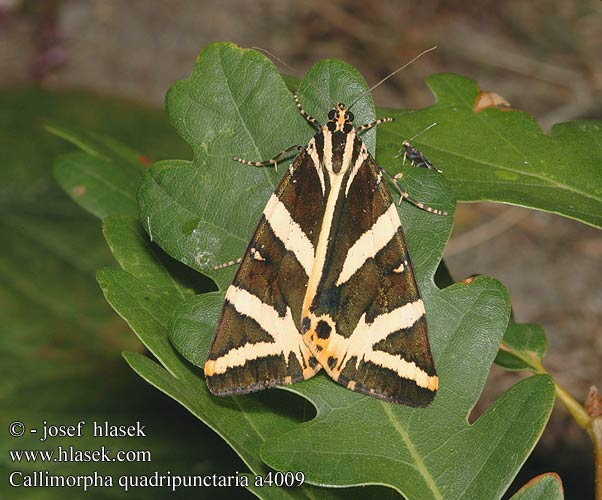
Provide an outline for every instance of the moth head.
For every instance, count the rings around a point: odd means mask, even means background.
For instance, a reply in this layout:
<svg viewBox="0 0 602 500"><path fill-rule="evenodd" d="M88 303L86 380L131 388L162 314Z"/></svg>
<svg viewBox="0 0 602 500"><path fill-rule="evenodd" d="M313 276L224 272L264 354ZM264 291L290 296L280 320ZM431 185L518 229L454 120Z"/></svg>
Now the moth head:
<svg viewBox="0 0 602 500"><path fill-rule="evenodd" d="M348 111L344 103L338 103L337 106L328 113L329 124L333 124L328 127L331 130L342 130L346 132L350 131L352 127L352 123L354 119L354 116L352 112Z"/></svg>

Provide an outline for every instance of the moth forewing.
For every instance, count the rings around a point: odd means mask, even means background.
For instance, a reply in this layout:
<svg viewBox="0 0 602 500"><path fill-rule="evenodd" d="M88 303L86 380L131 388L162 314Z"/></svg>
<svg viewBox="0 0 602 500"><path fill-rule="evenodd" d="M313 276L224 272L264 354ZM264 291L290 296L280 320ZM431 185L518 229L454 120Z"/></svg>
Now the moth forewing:
<svg viewBox="0 0 602 500"><path fill-rule="evenodd" d="M346 146L333 145L331 149L349 151L349 145L353 139L351 151L339 167L335 161L323 163L335 189L330 190L316 252L316 258L304 301L302 328L304 341L330 376L348 388L390 401L418 406L429 405L437 389L438 382L428 340L424 307L418 291L396 207L383 181L380 170L360 139L351 135L344 137L332 135L331 140L346 140Z"/></svg>
<svg viewBox="0 0 602 500"><path fill-rule="evenodd" d="M210 347L205 367L206 380L210 391L217 395L241 394L307 379L320 370L320 366L303 341L299 331L303 289L312 260L314 242L322 210L319 202L322 196L311 157L304 149L295 159L267 203L253 236L246 250L232 284L227 290L225 303ZM300 178L308 178L311 182L299 182ZM309 205L301 201L313 200ZM294 283L302 286L290 286Z"/></svg>

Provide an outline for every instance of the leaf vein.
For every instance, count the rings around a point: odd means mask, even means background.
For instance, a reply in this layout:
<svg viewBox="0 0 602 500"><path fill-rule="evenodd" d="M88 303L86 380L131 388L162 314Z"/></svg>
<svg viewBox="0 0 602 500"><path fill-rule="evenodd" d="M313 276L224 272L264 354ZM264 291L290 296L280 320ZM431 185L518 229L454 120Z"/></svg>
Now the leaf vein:
<svg viewBox="0 0 602 500"><path fill-rule="evenodd" d="M442 499L443 497L430 473L415 447L414 446L406 431L395 417L390 408L389 403L381 402L383 410L395 429L402 438L407 448L415 462L415 467L419 472L425 481L427 485L437 499Z"/></svg>

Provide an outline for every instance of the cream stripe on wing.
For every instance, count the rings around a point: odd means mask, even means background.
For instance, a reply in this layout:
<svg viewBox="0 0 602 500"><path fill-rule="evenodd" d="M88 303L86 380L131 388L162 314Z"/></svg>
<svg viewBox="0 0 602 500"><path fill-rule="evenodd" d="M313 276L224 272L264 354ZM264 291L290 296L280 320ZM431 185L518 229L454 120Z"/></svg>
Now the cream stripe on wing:
<svg viewBox="0 0 602 500"><path fill-rule="evenodd" d="M323 164L331 177L333 171L332 158L332 133L324 125L323 130Z"/></svg>
<svg viewBox="0 0 602 500"><path fill-rule="evenodd" d="M279 316L277 311L269 305L263 302L256 296L241 288L231 285L226 294L226 301L232 304L238 313L249 317L256 321L261 328L274 339L274 342L268 342L248 343L237 348L232 349L222 356L214 360L208 360L205 367L205 371L208 376L224 373L232 367L243 366L246 362L266 356L282 354L288 365L289 355L293 353L302 367L306 364L302 359L307 359L312 356L303 342L301 336L294 323L289 306L284 317Z"/></svg>
<svg viewBox="0 0 602 500"><path fill-rule="evenodd" d="M438 379L437 375L431 376L415 364L404 359L399 355L395 355L381 351L371 351L365 355L363 361L368 361L388 369L396 373L403 378L412 380L420 387L433 391L437 391L438 387ZM359 366L359 358L356 366Z"/></svg>
<svg viewBox="0 0 602 500"><path fill-rule="evenodd" d="M309 152L310 156L316 170L320 183L323 197L325 194L325 189L326 189L325 185L324 172L323 172L317 151L315 140L313 137L309 142L307 148Z"/></svg>
<svg viewBox="0 0 602 500"><path fill-rule="evenodd" d="M360 151L352 168L352 170L348 178L345 190L345 195L347 198L349 190L356 175L359 169L367 158L368 154L365 146L362 141Z"/></svg>
<svg viewBox="0 0 602 500"><path fill-rule="evenodd" d="M341 173L344 173L351 168L355 167L355 164L351 166L351 161L353 156L353 152L355 143L354 141L355 137L355 132L354 130L345 135L345 146L342 161ZM346 194L347 196L347 189Z"/></svg>
<svg viewBox="0 0 602 500"><path fill-rule="evenodd" d="M286 249L293 252L298 261L304 269L307 276L309 277L314 260L314 249L312 244L305 234L300 226L292 217L290 213L282 202L278 198L275 194L272 194L263 212L266 219L275 234L283 244Z"/></svg>
<svg viewBox="0 0 602 500"><path fill-rule="evenodd" d="M388 313L377 316L372 323L366 323L364 313L350 338L346 338L336 333L331 335L328 350L335 353L340 353L339 359L340 361L333 374L336 378L351 359L355 358L356 370L361 362L370 362L395 372L401 377L415 381L417 385L433 391L437 390L438 380L437 376L431 376L413 362L406 361L401 354L392 354L374 349L374 345L388 337L391 333L414 325L425 313L424 305L421 298L413 302L408 303Z"/></svg>
<svg viewBox="0 0 602 500"><path fill-rule="evenodd" d="M279 344L267 342L260 342L258 343L248 343L240 347L232 349L222 356L214 360L207 360L205 367L205 372L207 376L212 376L222 374L232 368L243 366L249 361L272 355L276 356L282 354Z"/></svg>
<svg viewBox="0 0 602 500"><path fill-rule="evenodd" d="M343 176L334 174L329 171L331 182L329 193L327 198L323 216L323 220L316 247L315 258L312 269L312 274L308 274L309 278L304 299L302 310L302 317L310 315L309 309L315 297L319 283L323 274L329 240L332 224L333 216L340 191Z"/></svg>
<svg viewBox="0 0 602 500"><path fill-rule="evenodd" d="M371 228L362 234L351 247L348 251L341 271L335 285L339 286L347 282L354 273L360 269L369 258L374 258L379 251L387 245L397 232L400 226L400 220L394 203L392 203L389 207L376 221Z"/></svg>
<svg viewBox="0 0 602 500"><path fill-rule="evenodd" d="M351 336L347 338L337 333L332 333L328 347L332 352L340 353L346 353L345 359L355 356L361 357L367 352L373 351L373 346L377 343L385 339L392 333L402 329L408 328L415 324L425 313L423 300L419 299L413 302L407 303L387 313L377 316L372 323L365 323L366 314L364 313L360 319Z"/></svg>
<svg viewBox="0 0 602 500"><path fill-rule="evenodd" d="M365 323L366 312L362 315L353 333L349 338L350 344L356 345L362 342L369 346L371 351L373 345L387 338L390 334L399 330L408 328L414 325L425 313L424 303L420 298L415 301L407 303L387 313L382 314L376 317L372 323Z"/></svg>

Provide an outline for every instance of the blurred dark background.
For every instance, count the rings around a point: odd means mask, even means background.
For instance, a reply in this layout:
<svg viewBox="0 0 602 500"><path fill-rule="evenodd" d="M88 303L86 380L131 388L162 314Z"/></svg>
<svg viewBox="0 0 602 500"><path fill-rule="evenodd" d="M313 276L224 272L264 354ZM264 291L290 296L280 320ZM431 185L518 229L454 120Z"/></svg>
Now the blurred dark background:
<svg viewBox="0 0 602 500"><path fill-rule="evenodd" d="M188 75L200 48L213 41L227 41L267 49L295 68L298 77L319 58L338 57L356 65L371 85L433 44L439 47L374 91L375 102L381 106L417 108L431 105L433 98L423 79L432 72L455 72L476 79L482 89L498 92L516 108L532 113L547 132L555 122L602 117L602 4L599 0L465 1L269 0L171 0L56 0L38 1L0 0L0 89L30 86L63 93L74 89L120 97L160 109L168 86ZM581 402L591 384L602 385L602 234L599 230L554 215L508 206L485 203L459 206L454 233L444 257L456 281L479 272L497 277L509 288L516 321L542 324L548 334L548 354L544 363L555 378ZM589 498L593 493L592 451L588 437L558 405L540 443L521 474L520 484L540 472L559 471L569 499ZM476 414L524 374L508 373L494 367ZM114 133L108 123L101 132Z"/></svg>

